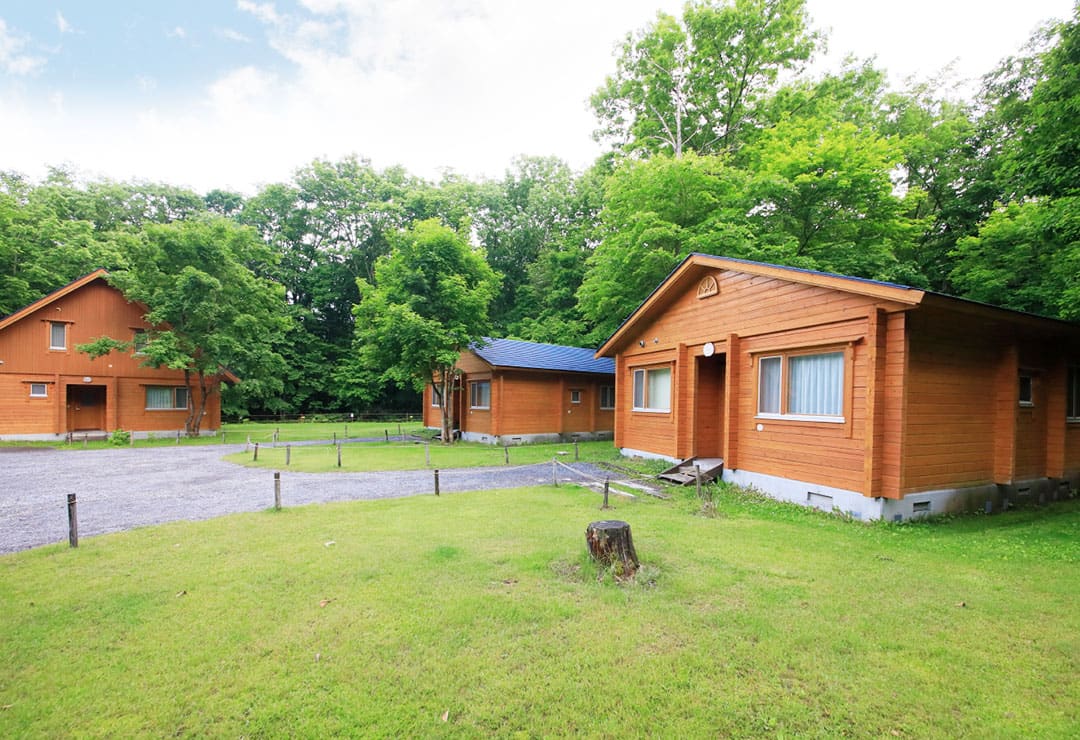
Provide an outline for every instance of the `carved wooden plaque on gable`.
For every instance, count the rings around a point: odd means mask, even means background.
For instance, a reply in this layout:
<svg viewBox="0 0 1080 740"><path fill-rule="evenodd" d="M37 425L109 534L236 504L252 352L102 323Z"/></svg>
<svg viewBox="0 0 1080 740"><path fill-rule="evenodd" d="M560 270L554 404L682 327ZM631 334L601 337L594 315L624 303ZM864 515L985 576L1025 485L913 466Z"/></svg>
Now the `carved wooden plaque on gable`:
<svg viewBox="0 0 1080 740"><path fill-rule="evenodd" d="M697 298L702 299L717 295L719 292L719 286L715 276L709 275L702 279L697 290Z"/></svg>

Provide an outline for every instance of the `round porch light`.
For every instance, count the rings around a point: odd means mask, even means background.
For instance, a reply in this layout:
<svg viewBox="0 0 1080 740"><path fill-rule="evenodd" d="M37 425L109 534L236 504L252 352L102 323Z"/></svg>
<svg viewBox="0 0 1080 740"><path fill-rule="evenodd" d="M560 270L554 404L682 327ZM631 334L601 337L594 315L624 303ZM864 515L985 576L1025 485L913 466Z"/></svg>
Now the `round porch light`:
<svg viewBox="0 0 1080 740"><path fill-rule="evenodd" d="M710 357L714 355L715 351L715 345L711 342L707 342L703 347L703 355L706 357Z"/></svg>

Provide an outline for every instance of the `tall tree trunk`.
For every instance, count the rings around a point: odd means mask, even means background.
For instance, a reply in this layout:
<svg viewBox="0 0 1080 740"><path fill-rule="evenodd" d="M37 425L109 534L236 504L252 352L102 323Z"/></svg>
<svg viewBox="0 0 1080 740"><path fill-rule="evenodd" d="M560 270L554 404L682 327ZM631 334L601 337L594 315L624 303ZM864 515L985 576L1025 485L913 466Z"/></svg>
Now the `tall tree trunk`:
<svg viewBox="0 0 1080 740"><path fill-rule="evenodd" d="M200 397L198 409L194 416L189 432L190 436L199 436L201 429L201 422L205 415L209 392L207 380L204 371L200 370L198 374Z"/></svg>
<svg viewBox="0 0 1080 740"><path fill-rule="evenodd" d="M454 440L453 437L454 407L452 393L453 395L454 376L452 370L444 368L440 380L442 387L441 409L442 425L441 439L444 444L452 444Z"/></svg>
<svg viewBox="0 0 1080 740"><path fill-rule="evenodd" d="M190 435L194 421L194 396L192 392L191 373L190 369L185 369L184 373L187 402L187 415L185 421L185 433Z"/></svg>

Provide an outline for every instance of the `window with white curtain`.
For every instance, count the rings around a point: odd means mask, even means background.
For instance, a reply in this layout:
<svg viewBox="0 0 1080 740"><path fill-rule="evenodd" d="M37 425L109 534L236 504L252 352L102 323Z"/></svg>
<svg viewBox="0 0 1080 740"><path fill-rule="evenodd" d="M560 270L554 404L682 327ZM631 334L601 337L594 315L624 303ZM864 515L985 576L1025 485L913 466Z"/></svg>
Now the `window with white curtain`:
<svg viewBox="0 0 1080 740"><path fill-rule="evenodd" d="M57 350L62 350L66 349L67 328L67 324L62 322L50 322L50 349Z"/></svg>
<svg viewBox="0 0 1080 740"><path fill-rule="evenodd" d="M636 369L633 373L633 409L640 411L670 411L671 405L671 371L670 367Z"/></svg>
<svg viewBox="0 0 1080 740"><path fill-rule="evenodd" d="M486 380L484 381L478 381L470 383L471 394L471 408L480 409L486 409L490 408L491 391L491 382Z"/></svg>
<svg viewBox="0 0 1080 740"><path fill-rule="evenodd" d="M188 396L186 387L152 386L146 386L146 410L175 410L186 409L188 404Z"/></svg>
<svg viewBox="0 0 1080 740"><path fill-rule="evenodd" d="M845 354L840 351L813 354L788 354L760 357L758 361L758 415L784 417L809 420L843 421Z"/></svg>

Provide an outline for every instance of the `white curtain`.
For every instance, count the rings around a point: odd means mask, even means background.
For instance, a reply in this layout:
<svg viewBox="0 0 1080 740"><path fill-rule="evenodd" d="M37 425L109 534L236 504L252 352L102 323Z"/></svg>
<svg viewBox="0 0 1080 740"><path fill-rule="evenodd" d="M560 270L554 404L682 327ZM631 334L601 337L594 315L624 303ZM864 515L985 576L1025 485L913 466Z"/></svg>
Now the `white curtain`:
<svg viewBox="0 0 1080 740"><path fill-rule="evenodd" d="M766 357L759 360L759 375L758 413L769 414L780 414L782 357Z"/></svg>
<svg viewBox="0 0 1080 740"><path fill-rule="evenodd" d="M789 378L788 391L788 406L787 413L795 415L828 416L841 416L843 412L842 396L843 386L844 356L842 351L828 354L793 356L788 359Z"/></svg>
<svg viewBox="0 0 1080 740"><path fill-rule="evenodd" d="M671 369L653 369L648 372L648 408L659 410L671 410Z"/></svg>

